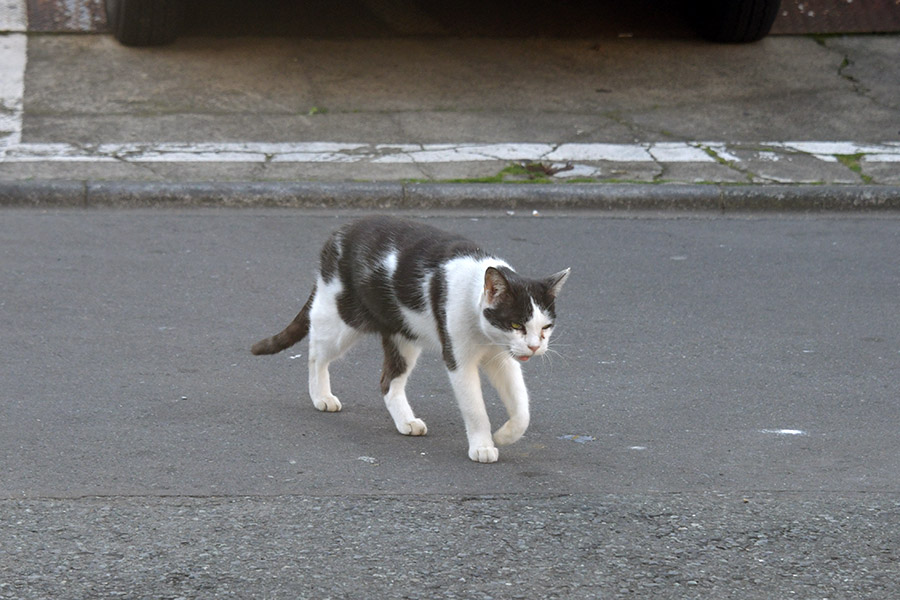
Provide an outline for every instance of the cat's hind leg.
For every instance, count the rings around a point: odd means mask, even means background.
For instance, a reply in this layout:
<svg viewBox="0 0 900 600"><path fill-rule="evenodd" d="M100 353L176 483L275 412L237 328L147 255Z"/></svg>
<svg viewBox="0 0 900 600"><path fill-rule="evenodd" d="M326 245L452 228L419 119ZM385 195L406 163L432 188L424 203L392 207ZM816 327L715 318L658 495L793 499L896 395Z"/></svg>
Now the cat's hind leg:
<svg viewBox="0 0 900 600"><path fill-rule="evenodd" d="M386 406L394 421L396 427L400 434L418 436L424 435L428 432L425 423L420 419L416 418L406 396L405 387L410 373L414 367L421 352L420 348L407 339L400 335L383 335L382 340L384 352L384 364L381 379L381 389Z"/></svg>
<svg viewBox="0 0 900 600"><path fill-rule="evenodd" d="M335 286L320 286L310 312L309 355L309 395L315 407L320 411L335 412L342 410L341 401L332 393L330 379L329 364L339 358L359 340L360 332L346 324L341 318L336 307L336 296L339 290L328 289Z"/></svg>
<svg viewBox="0 0 900 600"><path fill-rule="evenodd" d="M494 442L498 445L508 445L520 439L528 427L530 418L528 394L520 366L512 357L504 355L485 362L484 370L490 381L497 391L507 411L509 418L493 435Z"/></svg>

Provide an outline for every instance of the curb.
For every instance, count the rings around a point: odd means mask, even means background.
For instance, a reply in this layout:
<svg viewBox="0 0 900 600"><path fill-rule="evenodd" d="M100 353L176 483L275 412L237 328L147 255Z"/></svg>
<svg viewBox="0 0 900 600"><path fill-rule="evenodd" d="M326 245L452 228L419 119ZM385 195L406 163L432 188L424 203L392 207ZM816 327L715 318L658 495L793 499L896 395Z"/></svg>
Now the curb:
<svg viewBox="0 0 900 600"><path fill-rule="evenodd" d="M185 183L74 181L0 181L0 207L84 208L199 207L259 208L264 207L360 209L508 209L704 211L871 211L900 210L900 186L848 185L708 185L686 184L517 184L360 182L191 182Z"/></svg>

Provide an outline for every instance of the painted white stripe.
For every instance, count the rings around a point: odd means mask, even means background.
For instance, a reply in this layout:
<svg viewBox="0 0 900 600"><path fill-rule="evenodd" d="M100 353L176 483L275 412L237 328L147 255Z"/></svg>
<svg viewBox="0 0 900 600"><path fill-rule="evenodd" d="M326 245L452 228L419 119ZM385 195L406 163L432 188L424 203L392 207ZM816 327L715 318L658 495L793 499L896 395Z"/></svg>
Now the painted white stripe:
<svg viewBox="0 0 900 600"><path fill-rule="evenodd" d="M776 142L764 144L771 147L808 154L827 162L837 162L837 156L864 155L869 162L876 162L870 157L883 156L897 156L897 142L887 142L879 144L868 144L843 141L810 141L808 142ZM877 162L896 162L893 160L886 160L882 159Z"/></svg>
<svg viewBox="0 0 900 600"><path fill-rule="evenodd" d="M20 144L21 140L24 105L24 80L27 51L27 39L25 35L27 28L27 15L26 0L0 0L0 158L6 148Z"/></svg>
<svg viewBox="0 0 900 600"><path fill-rule="evenodd" d="M192 163L231 162L416 164L501 161L676 163L709 163L715 160L705 149L711 150L716 156L735 163L742 161L730 151L726 143L671 142L648 144L566 144L557 145L541 143L451 144L382 144L315 142L280 143L145 143L78 145L59 143L21 143L21 83L17 91L10 90L3 102L13 108L2 113L6 116L5 145L0 142L0 162L77 162ZM835 162L837 154L860 154L865 162L900 162L900 143L862 145L850 142L798 142L765 145L787 152L803 152L824 161ZM755 152L759 160L771 159L772 151Z"/></svg>
<svg viewBox="0 0 900 600"><path fill-rule="evenodd" d="M783 436L808 436L807 432L802 430L792 429L762 429L759 433L768 434Z"/></svg>
<svg viewBox="0 0 900 600"><path fill-rule="evenodd" d="M0 0L0 33L23 33L27 31L27 15L26 0Z"/></svg>
<svg viewBox="0 0 900 600"><path fill-rule="evenodd" d="M872 154L867 154L863 155L862 160L866 162L900 162L900 152L893 154L878 153Z"/></svg>
<svg viewBox="0 0 900 600"><path fill-rule="evenodd" d="M698 145L692 145L686 146L682 143L675 143L666 142L652 144L647 150L656 161L665 163L670 162L709 162L713 160L706 151Z"/></svg>
<svg viewBox="0 0 900 600"><path fill-rule="evenodd" d="M27 43L26 35L19 33L0 35L0 157L4 149L21 143L22 126L24 106L24 76L26 63Z"/></svg>
<svg viewBox="0 0 900 600"><path fill-rule="evenodd" d="M624 162L653 162L653 157L645 145L634 144L574 143L566 143L561 145L547 156L547 160L563 162L567 161L584 162L605 161Z"/></svg>
<svg viewBox="0 0 900 600"><path fill-rule="evenodd" d="M736 163L741 162L738 156L731 153L726 144L719 142L707 142L699 145L703 148L706 148L713 153L719 158L729 162ZM710 160L714 160L711 156Z"/></svg>
<svg viewBox="0 0 900 600"><path fill-rule="evenodd" d="M794 142L784 143L785 147L794 149L802 152L819 155L849 155L878 153L884 151L897 151L895 144L865 144L843 141L845 142Z"/></svg>
<svg viewBox="0 0 900 600"><path fill-rule="evenodd" d="M477 162L501 160L540 160L554 149L552 144L508 143L498 144L439 144L405 147L396 152L391 152L392 148L383 145L375 146L375 150L383 155L373 159L373 163L432 163Z"/></svg>

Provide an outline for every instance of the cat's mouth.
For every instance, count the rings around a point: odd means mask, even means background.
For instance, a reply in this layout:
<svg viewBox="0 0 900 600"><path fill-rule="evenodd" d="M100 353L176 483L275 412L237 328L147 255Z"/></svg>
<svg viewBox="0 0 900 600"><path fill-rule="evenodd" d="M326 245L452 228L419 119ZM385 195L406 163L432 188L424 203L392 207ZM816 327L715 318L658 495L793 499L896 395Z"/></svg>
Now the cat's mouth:
<svg viewBox="0 0 900 600"><path fill-rule="evenodd" d="M515 358L523 363L528 361L533 355L517 355Z"/></svg>

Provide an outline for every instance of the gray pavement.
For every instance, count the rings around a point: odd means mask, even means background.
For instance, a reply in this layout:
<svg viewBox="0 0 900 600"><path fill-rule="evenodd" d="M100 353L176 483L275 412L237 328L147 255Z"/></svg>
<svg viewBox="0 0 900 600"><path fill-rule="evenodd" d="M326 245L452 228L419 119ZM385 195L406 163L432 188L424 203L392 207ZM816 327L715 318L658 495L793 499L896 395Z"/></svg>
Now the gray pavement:
<svg viewBox="0 0 900 600"><path fill-rule="evenodd" d="M499 464L478 466L466 458L463 427L438 359L424 359L410 382L411 401L430 428L426 438L397 436L378 395L379 344L364 343L335 368L334 383L346 406L342 414L319 414L303 396L305 346L266 359L249 355L249 344L288 322L307 293L317 250L329 231L354 213L277 210L4 210L0 223L2 261L3 375L0 428L0 598L161 597L682 598L885 598L900 584L898 390L900 386L899 226L894 215L639 218L593 214L419 211L429 222L484 242L527 273L542 273L568 266L574 270L561 301L555 355L527 368L534 420L524 440L502 450Z"/></svg>

